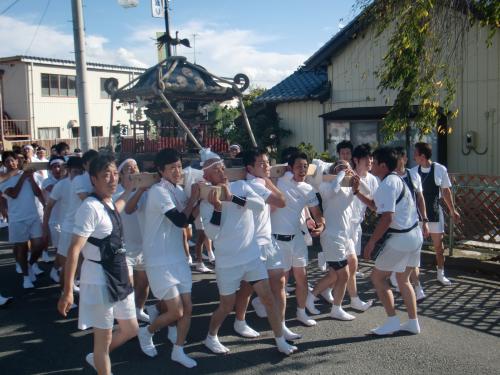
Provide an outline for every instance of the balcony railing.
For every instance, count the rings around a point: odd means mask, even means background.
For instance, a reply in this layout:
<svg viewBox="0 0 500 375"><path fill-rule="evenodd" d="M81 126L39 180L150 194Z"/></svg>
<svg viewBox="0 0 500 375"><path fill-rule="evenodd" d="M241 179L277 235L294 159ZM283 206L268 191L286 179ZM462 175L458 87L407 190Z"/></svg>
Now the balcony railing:
<svg viewBox="0 0 500 375"><path fill-rule="evenodd" d="M28 120L4 119L3 122L3 129L4 139L9 140L14 140L31 139L30 125Z"/></svg>

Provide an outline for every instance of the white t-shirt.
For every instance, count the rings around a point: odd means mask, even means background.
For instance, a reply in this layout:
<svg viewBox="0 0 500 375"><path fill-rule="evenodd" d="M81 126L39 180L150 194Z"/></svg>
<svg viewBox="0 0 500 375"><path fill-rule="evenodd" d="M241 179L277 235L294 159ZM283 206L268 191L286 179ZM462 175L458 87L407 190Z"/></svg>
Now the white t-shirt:
<svg viewBox="0 0 500 375"><path fill-rule="evenodd" d="M44 180L52 176L50 172L49 174L49 170L41 170L37 172ZM32 162L47 162L48 164L49 160L46 158L40 159L36 158L36 160L32 160Z"/></svg>
<svg viewBox="0 0 500 375"><path fill-rule="evenodd" d="M49 198L57 202L54 207L52 211L49 223L57 223L62 224L66 214L69 208L71 199L71 181L69 177L66 177L56 183L53 187L50 193ZM54 210L57 210L59 213L59 221L55 220L53 221L54 214Z"/></svg>
<svg viewBox="0 0 500 375"><path fill-rule="evenodd" d="M408 229L418 221L418 217L416 207L412 197L411 196L409 189L399 176L390 173L384 180L382 180L374 196L374 199L378 214L381 214L385 212L393 212L394 214L393 220L389 227L396 229ZM405 193L400 202L396 206L396 201L399 197L403 189L405 189Z"/></svg>
<svg viewBox="0 0 500 375"><path fill-rule="evenodd" d="M176 208L180 213L184 210L187 198L182 188L178 185L175 186L162 178L160 182L152 186L149 190L145 206L144 217L143 250L146 266L167 265L187 260L184 251L183 232L183 228L177 227L169 218L165 216L166 212Z"/></svg>
<svg viewBox="0 0 500 375"><path fill-rule="evenodd" d="M298 182L293 179L289 179L284 176L278 179L277 188L285 194L286 206L282 208L278 208L271 213L272 230L274 234L291 235L300 234L300 221L302 210L306 207L311 207L318 206L319 202L312 186L305 182Z"/></svg>
<svg viewBox="0 0 500 375"><path fill-rule="evenodd" d="M315 191L319 191L319 187L323 181L323 175L328 173L333 163L327 162L322 161L324 160L318 159L313 159L311 163L312 164L316 165L316 171L314 175L312 176L307 176L306 181L314 187Z"/></svg>
<svg viewBox="0 0 500 375"><path fill-rule="evenodd" d="M37 201L41 205L38 199L34 194L30 182L27 180L24 181L17 198L13 198L6 194L6 190L15 186L24 172L21 171L0 184L0 190L7 201L8 207L8 219L10 223L19 222L33 219L39 216Z"/></svg>
<svg viewBox="0 0 500 375"><path fill-rule="evenodd" d="M330 182L324 182L320 184L319 189L322 199L323 209L326 225L322 236L328 236L336 238L345 243L349 238L352 222L353 206L354 196L350 187L341 187L340 182L344 177L344 173L340 173L336 179Z"/></svg>
<svg viewBox="0 0 500 375"><path fill-rule="evenodd" d="M142 229L141 222L143 217L142 213L145 200L145 193L143 193L137 204L137 209L132 214L128 214L123 211L120 214L122 219L124 240L125 248L128 256L135 257L142 253ZM113 196L114 203L123 193L125 191L122 185L118 185L117 191Z"/></svg>
<svg viewBox="0 0 500 375"><path fill-rule="evenodd" d="M230 183L229 187L232 194L242 198L247 198L244 207L232 202L222 201L221 225L215 225L210 222L214 210L212 205L203 199L200 208L202 218L207 236L213 241L216 257L216 266L219 268L227 268L242 265L259 258L261 254L260 249L255 237L254 214L264 210L265 203L261 197L250 187L246 181L241 180Z"/></svg>
<svg viewBox="0 0 500 375"><path fill-rule="evenodd" d="M93 187L91 183L89 174L86 171L84 174L77 176L71 181L70 201L69 207L65 214L63 223L62 224L62 230L69 233L72 233L75 220L75 215L82 202L78 194L83 193L89 194L93 192Z"/></svg>
<svg viewBox="0 0 500 375"><path fill-rule="evenodd" d="M77 210L75 217L74 227L72 233L87 238L91 236L100 239L104 238L111 234L113 228L111 220L102 203L97 199L93 197L87 197L81 204ZM82 254L85 260L83 263L80 278L81 284L106 285L105 276L101 265L97 263L87 260L89 259L99 261L101 260L100 249L87 241L82 249ZM113 204L109 204L110 208L114 208Z"/></svg>
<svg viewBox="0 0 500 375"><path fill-rule="evenodd" d="M433 162L434 166L434 176L435 184L441 188L451 188L452 185L448 175L446 167L436 162ZM418 174L419 165L414 167L410 169L411 173ZM429 173L432 167L424 168L422 166L421 171L424 173ZM423 186L423 180L422 183Z"/></svg>
<svg viewBox="0 0 500 375"><path fill-rule="evenodd" d="M61 211L61 206L60 199L52 199L56 202L52 209L51 214L49 220L49 224L60 224L62 220L61 214L65 211ZM50 176L42 182L42 187L43 189L49 197L51 197L51 193L46 190L48 187L52 186L52 190L54 189L57 184L60 180L55 179L53 176Z"/></svg>
<svg viewBox="0 0 500 375"><path fill-rule="evenodd" d="M354 224L360 224L364 219L367 206L359 199L355 198L353 202L353 211L352 220ZM369 192L367 196L369 199L373 199L375 193L379 185L379 180L375 176L368 172L367 175L361 178L361 179L369 189Z"/></svg>
<svg viewBox="0 0 500 375"><path fill-rule="evenodd" d="M406 172L407 170L409 172L412 182L414 188L416 192L422 192L423 190L421 178L419 174L418 175L418 171L413 168L412 169L408 169L405 171L405 174L400 176L402 177L402 178L407 176L407 174Z"/></svg>
<svg viewBox="0 0 500 375"><path fill-rule="evenodd" d="M271 220L270 216L271 210L269 204L265 204L265 208L259 212L254 212L255 236L256 240L259 245L266 245L271 243L271 237L272 233L271 228ZM257 195L259 195L265 202L271 194L270 190L266 188L265 183L263 180L257 178L251 174L247 174L247 182Z"/></svg>

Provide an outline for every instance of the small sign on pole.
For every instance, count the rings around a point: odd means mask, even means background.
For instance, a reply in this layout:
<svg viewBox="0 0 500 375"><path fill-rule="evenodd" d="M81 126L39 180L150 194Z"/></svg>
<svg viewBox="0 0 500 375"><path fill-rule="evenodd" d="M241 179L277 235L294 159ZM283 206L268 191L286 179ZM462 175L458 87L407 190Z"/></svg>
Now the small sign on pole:
<svg viewBox="0 0 500 375"><path fill-rule="evenodd" d="M151 0L151 3L152 17L157 18L163 18L164 16L164 1L166 0Z"/></svg>

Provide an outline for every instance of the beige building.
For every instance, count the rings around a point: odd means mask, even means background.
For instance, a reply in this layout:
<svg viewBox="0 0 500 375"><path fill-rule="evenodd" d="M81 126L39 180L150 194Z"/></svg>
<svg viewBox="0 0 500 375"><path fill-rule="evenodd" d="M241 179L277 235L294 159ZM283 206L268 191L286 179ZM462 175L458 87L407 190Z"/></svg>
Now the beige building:
<svg viewBox="0 0 500 375"><path fill-rule="evenodd" d="M386 34L376 38L373 26L363 27L357 18L338 33L307 60L299 72L316 71L326 71L323 81L331 84L330 96L320 99L305 95L293 100L294 88L287 84L297 72L263 94L258 100L275 106L283 127L291 130L294 135L284 141L291 146L303 142L313 144L318 151L329 150L332 154L338 141L349 138L355 145L362 143L383 143L383 136L380 131L383 119L395 97L389 93L387 102L377 88L378 81L374 73L380 65L386 49ZM459 109L458 117L454 119L444 117L440 120L453 130L449 136L429 136L425 140L431 142L436 151L434 159L446 164L451 172L493 175L500 175L500 157L497 145L500 144L500 33L496 33L489 48L486 44L488 30L476 26L467 31L463 46L459 74L457 78L455 107ZM410 147L417 139L416 135L409 132L402 135L392 143Z"/></svg>
<svg viewBox="0 0 500 375"><path fill-rule="evenodd" d="M4 132L7 140L73 138L79 137L78 111L76 79L76 69L74 61L25 56L15 56L0 58L0 72L4 71L0 81L0 88L2 92L4 119ZM118 79L120 87L132 80L145 70L140 68L94 63L87 63L88 90L90 109L89 117L93 136L107 136L109 132L110 115L111 107L110 100L103 88L104 80L112 77ZM132 110L119 104L113 106L113 116L115 125L119 120L122 124L127 124L132 114Z"/></svg>

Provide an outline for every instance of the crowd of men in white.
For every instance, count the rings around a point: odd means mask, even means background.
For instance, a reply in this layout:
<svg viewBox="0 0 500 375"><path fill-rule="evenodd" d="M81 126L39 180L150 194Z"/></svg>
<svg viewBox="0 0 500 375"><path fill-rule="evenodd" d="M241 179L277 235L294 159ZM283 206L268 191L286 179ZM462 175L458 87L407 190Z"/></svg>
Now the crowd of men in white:
<svg viewBox="0 0 500 375"><path fill-rule="evenodd" d="M143 353L151 357L158 355L152 337L162 328L168 327L168 338L173 344L171 359L189 368L198 363L183 352L192 316L192 281L188 240L191 236L191 223L196 229L196 269L202 272L214 272L203 264L201 249L205 243L210 262L215 260L215 271L220 303L212 315L204 344L215 354L230 352L219 340L218 331L226 317L235 309L234 330L243 337L259 337L258 333L246 323L245 314L253 292L258 295L251 302L258 316L267 318L274 334L278 351L288 355L298 350L291 342L302 338L285 325L288 279L292 274L295 281L296 319L306 326L317 325L313 317L321 312L314 305L320 295L332 305L330 317L337 320L352 320L356 317L342 309L342 303L347 290L352 309L362 312L370 308L373 301L362 301L357 292L358 256L376 260L371 279L388 318L371 332L377 335L389 335L401 330L416 334L420 332L416 303L425 297L418 275L423 237L431 236L436 252L438 281L445 286L451 284L444 274L442 199L455 219L460 220L450 193L451 184L445 167L431 160L432 150L429 144L417 143L414 150L415 168L406 169L407 157L403 148L380 147L372 153L368 145L353 146L346 140L338 145L338 159L334 164L314 159L317 170L314 177L307 177L309 161L306 155L290 148L285 156L289 170L275 182L270 177L270 161L266 151L250 150L239 153L246 170L246 179L228 182L223 158L207 149L201 151L201 171L182 167L180 154L172 149L164 149L155 156L155 165L162 180L149 188L136 188L130 176L139 172L136 161L128 158L117 165L112 157L90 150L80 156L68 156L65 147L56 149L50 159L48 174L20 168L18 155L10 151L3 152L0 190L8 218L9 242L13 243L19 273L23 273L23 288L32 288L41 270L36 263L49 242L58 250L50 275L63 289L57 308L65 316L74 306L74 293L79 293L79 329L94 328L94 349L85 359L100 374L111 374L109 353L136 335ZM313 237L319 237L322 249L317 260L325 275L311 288L307 281L308 249ZM374 231L363 250L361 226L367 207L379 215ZM401 324L395 310L390 280L399 291L407 308L408 320ZM211 190L205 200L200 198L201 184L220 186L220 191ZM145 306L149 291L159 300L157 304ZM33 149L26 145L24 159L33 161ZM139 328L138 320L148 324ZM0 304L9 300L0 296ZM116 319L119 328L112 330ZM79 257L84 259L79 270Z"/></svg>

